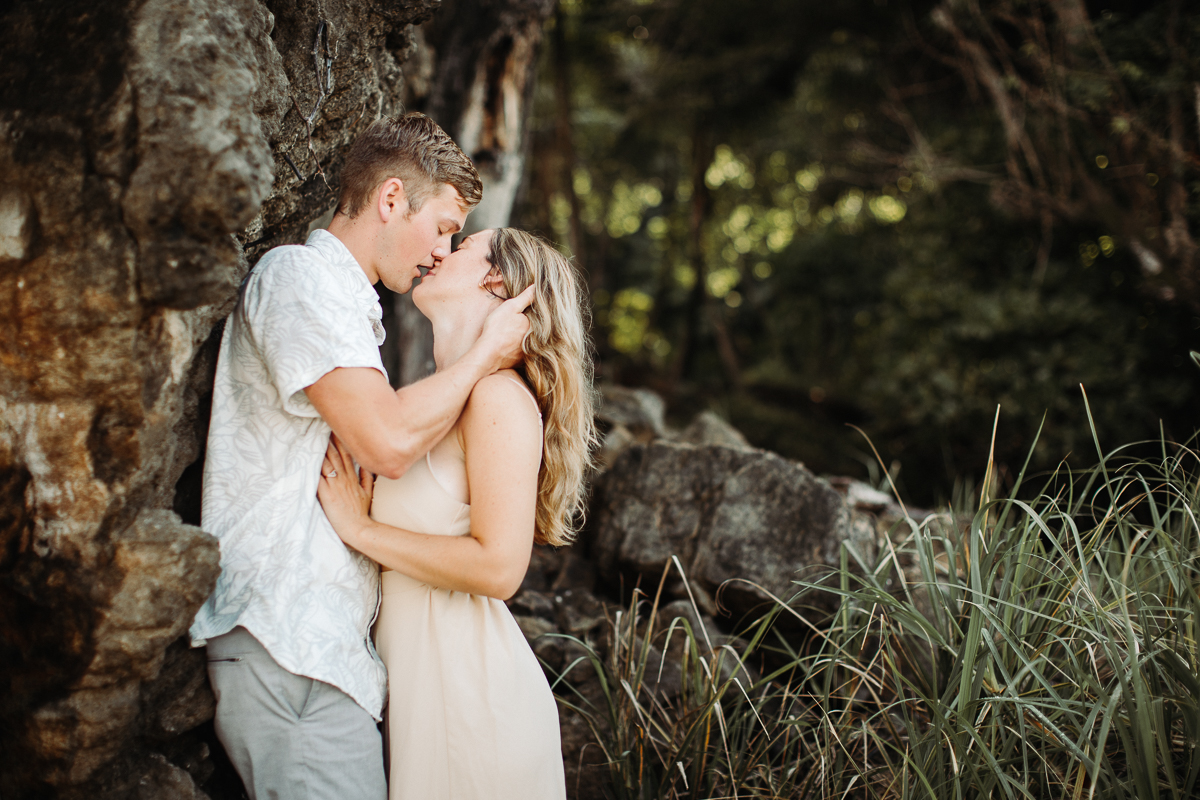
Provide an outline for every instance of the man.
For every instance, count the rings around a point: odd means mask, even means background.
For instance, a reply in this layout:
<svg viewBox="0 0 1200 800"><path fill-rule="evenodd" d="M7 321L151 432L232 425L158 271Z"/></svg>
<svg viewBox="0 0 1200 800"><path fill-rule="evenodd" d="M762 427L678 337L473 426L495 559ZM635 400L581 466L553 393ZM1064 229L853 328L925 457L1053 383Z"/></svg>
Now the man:
<svg viewBox="0 0 1200 800"><path fill-rule="evenodd" d="M217 366L203 488L202 526L220 540L222 572L212 595L198 613L190 631L194 647L208 643L209 676L217 699L216 729L252 800L291 797L383 800L386 787L378 728L387 675L369 640L378 598L378 566L342 545L317 503L316 487L331 429L368 471L396 478L447 433L477 380L516 361L528 324L523 312L532 298L531 291L502 305L489 318L480 342L454 365L397 393L390 388L377 349L383 338L380 305L372 285L380 280L395 292L408 292L420 266L432 266L449 252L450 239L481 198L481 182L473 165L443 130L422 114L374 122L351 147L343 170L338 209L328 230L313 231L305 245L274 248L261 259L247 280L224 333Z"/></svg>

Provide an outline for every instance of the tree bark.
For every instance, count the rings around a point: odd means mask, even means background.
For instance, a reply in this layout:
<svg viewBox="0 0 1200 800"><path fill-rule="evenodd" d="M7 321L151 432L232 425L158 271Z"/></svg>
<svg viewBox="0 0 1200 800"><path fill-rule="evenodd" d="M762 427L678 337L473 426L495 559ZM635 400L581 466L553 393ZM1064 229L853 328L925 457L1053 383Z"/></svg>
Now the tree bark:
<svg viewBox="0 0 1200 800"><path fill-rule="evenodd" d="M712 160L715 148L711 134L701 123L697 122L692 137L692 152L691 175L692 191L688 221L687 256L696 280L689 293L685 313L683 334L672 365L672 383L676 385L692 372L706 294L706 270L703 245L703 227L710 210L711 194L705 180L706 171Z"/></svg>
<svg viewBox="0 0 1200 800"><path fill-rule="evenodd" d="M561 189L570 204L570 214L568 225L568 243L577 267L583 274L587 275L583 240L580 201L574 186L574 172L577 161L571 122L572 113L570 63L567 53L566 30L566 18L560 8L556 8L553 32L553 48L555 71L555 135L559 161L559 178ZM589 277L589 285L594 289L600 285Z"/></svg>
<svg viewBox="0 0 1200 800"><path fill-rule="evenodd" d="M1027 219L1040 220L1043 233L1033 277L1039 283L1048 266L1054 223L1103 227L1139 261L1147 287L1163 300L1179 300L1200 311L1200 251L1191 222L1187 186L1196 179L1200 138L1192 135L1186 119L1197 86L1185 78L1190 34L1181 0L1171 0L1140 12L1147 23L1162 24L1162 44L1171 63L1148 92L1132 93L1122 67L1112 59L1082 0L1053 0L1043 5L1024 6L1005 0L987 4L946 2L935 8L930 18L950 36L960 56L955 62L969 84L984 86L1006 136L1008 180L995 182L993 198L998 205ZM1108 100L1100 110L1063 88L1068 76L1085 77L1105 87ZM1035 68L1015 68L1012 58L1019 51ZM1152 59L1143 61L1141 68L1155 69Z"/></svg>
<svg viewBox="0 0 1200 800"><path fill-rule="evenodd" d="M422 39L434 68L434 78L426 95L414 97L410 108L426 112L453 136L465 153L474 160L483 182L483 201L469 216L464 233L507 226L525 173L525 138L543 26L555 5L554 0L448 0L435 20L426 27ZM387 335L398 337L399 363L385 365L401 377L402 385L432 372L432 328L407 297L394 300L395 326Z"/></svg>

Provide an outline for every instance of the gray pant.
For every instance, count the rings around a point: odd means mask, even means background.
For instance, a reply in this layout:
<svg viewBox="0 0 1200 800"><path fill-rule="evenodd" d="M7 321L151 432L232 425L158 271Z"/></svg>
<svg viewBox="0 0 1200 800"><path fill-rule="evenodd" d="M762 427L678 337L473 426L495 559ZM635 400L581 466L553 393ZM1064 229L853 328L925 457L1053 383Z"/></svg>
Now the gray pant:
<svg viewBox="0 0 1200 800"><path fill-rule="evenodd" d="M243 628L237 627L230 633L208 640L208 673L217 701L215 731L242 779L251 800L384 800L387 793L381 736L373 718L344 692L329 684L288 672L278 665L261 644Z"/></svg>

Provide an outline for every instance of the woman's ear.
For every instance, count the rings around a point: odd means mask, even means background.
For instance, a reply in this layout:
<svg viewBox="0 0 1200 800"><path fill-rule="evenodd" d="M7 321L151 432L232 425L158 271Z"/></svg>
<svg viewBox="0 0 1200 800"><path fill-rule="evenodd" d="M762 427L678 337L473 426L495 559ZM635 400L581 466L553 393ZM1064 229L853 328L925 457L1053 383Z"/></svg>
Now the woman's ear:
<svg viewBox="0 0 1200 800"><path fill-rule="evenodd" d="M479 284L480 288L501 299L507 299L507 293L504 284L503 278L498 269L493 267L487 273Z"/></svg>

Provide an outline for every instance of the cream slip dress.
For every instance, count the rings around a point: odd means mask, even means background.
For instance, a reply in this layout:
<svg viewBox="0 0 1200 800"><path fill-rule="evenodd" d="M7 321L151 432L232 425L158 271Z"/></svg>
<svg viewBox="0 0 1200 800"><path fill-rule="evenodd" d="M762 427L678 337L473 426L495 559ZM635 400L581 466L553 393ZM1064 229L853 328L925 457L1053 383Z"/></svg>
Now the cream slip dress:
<svg viewBox="0 0 1200 800"><path fill-rule="evenodd" d="M374 632L376 648L388 670L389 681L385 747L389 755L389 800L562 800L566 797L557 707L542 669L503 600L438 588L416 581L398 571L382 571L382 601ZM397 480L376 478L370 516L379 522L419 533L454 536L468 535L471 509L438 480L428 454ZM451 468L462 469L459 484L465 489L465 459L456 443Z"/></svg>

